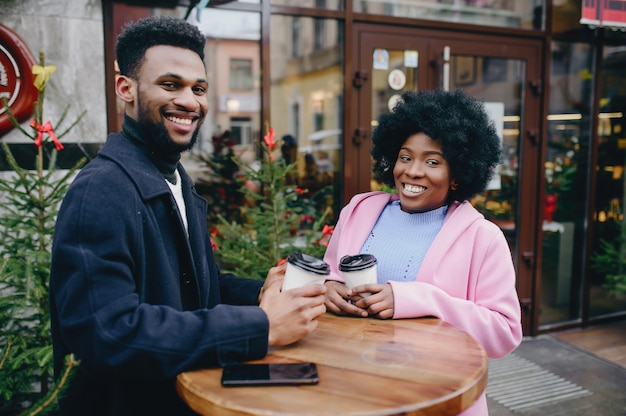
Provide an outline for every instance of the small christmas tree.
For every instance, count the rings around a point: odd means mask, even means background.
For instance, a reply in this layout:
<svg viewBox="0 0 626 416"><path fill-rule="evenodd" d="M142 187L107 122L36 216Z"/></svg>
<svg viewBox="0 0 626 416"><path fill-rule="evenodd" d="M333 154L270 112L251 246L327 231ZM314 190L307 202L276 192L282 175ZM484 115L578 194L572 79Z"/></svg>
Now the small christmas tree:
<svg viewBox="0 0 626 416"><path fill-rule="evenodd" d="M86 162L84 158L65 173L59 172L56 167L57 152L63 149L60 139L81 119L85 112L61 134L56 135L52 123L43 119L43 105L45 88L51 74L56 70L56 66L44 66L44 53L40 53L40 65L33 66L34 84L39 91L37 100L34 104L34 117L30 124L32 131L25 130L15 118L6 100L2 98L2 103L14 127L34 142L36 170L28 170L19 166L8 145L2 142L7 161L14 173L6 179L0 179L0 198L3 202L0 216L0 414L17 414L32 415L48 413L56 408L56 399L61 392L78 364L71 355L66 358L66 370L57 384L53 384L53 367L48 296L51 256L51 244L58 208L76 171ZM67 112L67 107L57 125L61 125Z"/></svg>
<svg viewBox="0 0 626 416"><path fill-rule="evenodd" d="M318 258L323 257L329 237L332 233L332 227L325 223L330 215L330 207L318 213L304 189L287 184L289 176L295 168L295 163L287 164L275 158L274 151L277 145L273 128L266 124L266 133L259 144L262 151L261 165L258 169L234 159L243 173L244 181L241 191L246 202L240 209L240 221L230 221L222 215L218 215L220 222L212 231L212 235L216 257L223 271L262 280L266 277L269 268L276 265L294 251L300 251Z"/></svg>

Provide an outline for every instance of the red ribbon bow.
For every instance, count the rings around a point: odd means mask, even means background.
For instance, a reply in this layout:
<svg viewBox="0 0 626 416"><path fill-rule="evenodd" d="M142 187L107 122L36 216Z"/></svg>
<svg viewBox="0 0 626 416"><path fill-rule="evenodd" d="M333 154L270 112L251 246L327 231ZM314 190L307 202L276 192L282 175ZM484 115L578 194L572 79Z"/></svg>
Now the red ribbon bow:
<svg viewBox="0 0 626 416"><path fill-rule="evenodd" d="M318 245L322 245L327 247L329 243L329 241L332 235L334 230L334 226L324 225L323 229L322 230L322 237L315 243L313 244Z"/></svg>
<svg viewBox="0 0 626 416"><path fill-rule="evenodd" d="M272 152L276 148L277 144L274 140L275 136L275 132L273 128L269 127L268 130L267 134L263 137L266 145L267 145L269 151L269 155L270 161L274 162L274 156Z"/></svg>
<svg viewBox="0 0 626 416"><path fill-rule="evenodd" d="M267 134L264 136L264 140L267 146L270 150L271 152L278 145L275 141L275 133L274 129L270 127L268 130Z"/></svg>
<svg viewBox="0 0 626 416"><path fill-rule="evenodd" d="M37 137L35 139L35 145L38 149L43 143L43 134L47 133L52 140L58 152L64 148L64 147L55 134L51 122L47 121L42 125L34 120L32 120L30 124L31 127L37 129L38 131Z"/></svg>

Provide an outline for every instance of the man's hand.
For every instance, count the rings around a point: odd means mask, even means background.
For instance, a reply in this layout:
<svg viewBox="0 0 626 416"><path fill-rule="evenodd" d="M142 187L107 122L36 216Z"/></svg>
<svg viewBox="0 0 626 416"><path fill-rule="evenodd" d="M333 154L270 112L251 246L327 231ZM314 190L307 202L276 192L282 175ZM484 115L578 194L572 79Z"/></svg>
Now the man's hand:
<svg viewBox="0 0 626 416"><path fill-rule="evenodd" d="M268 341L271 346L287 345L297 341L314 331L318 325L317 318L325 312L324 297L327 288L321 284L309 285L281 292L282 279L275 278L267 281L263 288L260 306L268 316L269 322L269 332Z"/></svg>
<svg viewBox="0 0 626 416"><path fill-rule="evenodd" d="M286 262L285 262L275 267L273 267L269 270L267 275L263 286L260 291L257 304L261 305L263 295L267 287L271 285L276 281L278 281L279 286L282 287L286 271L287 266Z"/></svg>

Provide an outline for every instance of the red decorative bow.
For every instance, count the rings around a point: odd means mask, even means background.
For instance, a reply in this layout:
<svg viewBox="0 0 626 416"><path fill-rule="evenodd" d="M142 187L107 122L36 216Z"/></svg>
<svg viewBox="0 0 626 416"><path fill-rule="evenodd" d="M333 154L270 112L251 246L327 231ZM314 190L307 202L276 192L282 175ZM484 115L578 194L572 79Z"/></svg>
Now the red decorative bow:
<svg viewBox="0 0 626 416"><path fill-rule="evenodd" d="M271 161L273 162L274 160L273 150L276 148L277 144L274 139L275 139L275 132L273 128L269 127L267 133L264 137L265 144L266 144L269 150L269 156Z"/></svg>
<svg viewBox="0 0 626 416"><path fill-rule="evenodd" d="M213 228L210 233L210 240L212 248L214 251L219 249L218 245L215 243L214 239L217 235L218 232L217 229Z"/></svg>
<svg viewBox="0 0 626 416"><path fill-rule="evenodd" d="M38 130L37 138L36 136L35 141L35 145L38 149L43 143L43 134L47 133L52 140L58 152L64 148L64 147L55 134L51 122L47 121L42 125L33 119L30 124L31 127Z"/></svg>
<svg viewBox="0 0 626 416"><path fill-rule="evenodd" d="M315 243L317 245L322 245L327 247L329 243L330 238L333 234L334 228L333 226L325 225L324 226L322 230L322 236L320 240Z"/></svg>
<svg viewBox="0 0 626 416"><path fill-rule="evenodd" d="M268 130L267 134L264 136L264 140L270 151L274 150L277 144L275 141L275 133L274 129L270 127Z"/></svg>

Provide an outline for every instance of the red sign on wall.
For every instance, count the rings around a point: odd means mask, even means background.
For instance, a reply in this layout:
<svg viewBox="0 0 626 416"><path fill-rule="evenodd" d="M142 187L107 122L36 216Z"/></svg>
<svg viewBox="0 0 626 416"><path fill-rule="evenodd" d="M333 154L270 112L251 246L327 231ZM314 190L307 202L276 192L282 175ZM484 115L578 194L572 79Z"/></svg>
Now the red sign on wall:
<svg viewBox="0 0 626 416"><path fill-rule="evenodd" d="M583 0L582 9L582 15L580 23L588 25L592 27L606 27L620 29L626 28L626 0Z"/></svg>
<svg viewBox="0 0 626 416"><path fill-rule="evenodd" d="M33 110L33 105L39 93L33 84L32 66L37 63L34 57L25 43L14 31L0 23L0 97L5 97L11 110L18 121L23 122L32 116ZM0 136L11 130L13 126L4 107L0 104Z"/></svg>

